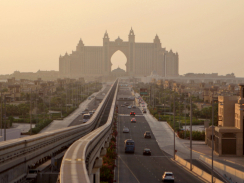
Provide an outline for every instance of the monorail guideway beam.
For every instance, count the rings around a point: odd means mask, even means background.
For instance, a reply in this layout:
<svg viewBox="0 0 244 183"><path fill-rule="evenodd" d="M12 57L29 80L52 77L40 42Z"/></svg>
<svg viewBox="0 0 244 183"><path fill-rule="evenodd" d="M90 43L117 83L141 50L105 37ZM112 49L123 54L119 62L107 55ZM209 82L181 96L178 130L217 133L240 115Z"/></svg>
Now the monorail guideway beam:
<svg viewBox="0 0 244 183"><path fill-rule="evenodd" d="M63 150L68 148L71 144L75 142L82 137L92 132L95 128L99 126L100 119L103 117L104 110L106 110L106 107L110 107L109 102L111 101L110 97L115 95L115 91L117 87L117 80L115 82L91 118L87 123L75 126L68 127L39 134L12 140L5 141L0 143L0 183L6 183L21 180L25 177L29 168L34 168L38 165L45 162L49 159L54 155L59 153ZM96 161L96 166L100 165L99 164L99 160Z"/></svg>

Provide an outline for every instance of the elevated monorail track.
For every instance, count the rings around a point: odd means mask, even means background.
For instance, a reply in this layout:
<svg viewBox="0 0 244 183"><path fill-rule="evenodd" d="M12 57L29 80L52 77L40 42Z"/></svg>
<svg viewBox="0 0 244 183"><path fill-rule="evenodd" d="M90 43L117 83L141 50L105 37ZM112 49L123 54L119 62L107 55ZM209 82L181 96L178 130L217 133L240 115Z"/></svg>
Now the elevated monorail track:
<svg viewBox="0 0 244 183"><path fill-rule="evenodd" d="M73 143L82 137L90 133L103 124L108 120L108 113L111 109L112 103L117 90L117 85L118 81L115 81L113 85L91 118L87 123L75 126L68 127L39 134L3 142L0 142L0 183L16 182L21 182L25 177L28 171L28 169L37 167L39 165L45 162L53 156L54 156L66 149Z"/></svg>

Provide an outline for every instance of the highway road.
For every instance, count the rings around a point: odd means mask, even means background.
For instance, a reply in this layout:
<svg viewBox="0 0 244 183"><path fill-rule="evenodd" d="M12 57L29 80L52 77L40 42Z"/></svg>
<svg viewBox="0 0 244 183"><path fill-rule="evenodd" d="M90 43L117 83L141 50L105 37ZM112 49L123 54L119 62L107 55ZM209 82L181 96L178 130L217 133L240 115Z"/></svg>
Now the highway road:
<svg viewBox="0 0 244 183"><path fill-rule="evenodd" d="M96 100L94 99L95 98L91 99L89 103L86 106L86 107L89 111L96 110L100 103L100 101ZM69 124L69 126L73 126L83 124L83 116L81 115L79 115L76 119ZM96 96L97 97L101 99L102 99L106 96L101 94L105 93L103 94L105 94L109 91L110 87L111 86L106 86L105 89L98 93ZM89 101L88 98L87 100Z"/></svg>
<svg viewBox="0 0 244 183"><path fill-rule="evenodd" d="M83 123L82 120L82 115L80 115L82 111L84 111L87 107L89 111L93 111L92 110L97 108L99 104L99 102L95 102L94 99L90 100L87 99L80 104L78 109L77 109L72 113L68 116L62 120L55 120L49 125L43 129L40 133L41 133L58 129L65 128L65 127L78 125ZM108 86L103 86L103 88L98 92L91 94L93 95L100 98L104 98L106 96L101 94L104 93L106 94L109 91L110 87L110 86L106 85Z"/></svg>
<svg viewBox="0 0 244 183"><path fill-rule="evenodd" d="M175 182L189 183L193 183L204 182L200 179L199 179L188 171L181 167L171 160L172 156L168 154L160 149L156 140L152 133L152 139L145 139L143 135L145 131L151 131L150 127L147 121L139 108L126 109L128 107L120 107L125 101L118 101L119 109L118 132L118 154L117 167L115 173L116 181L119 183L139 183L137 182L144 183L162 182L162 174L166 171L172 171L174 174ZM124 139L133 139L135 142L135 154L124 154ZM121 96L131 96L131 93L128 88L127 90L121 90L120 88L118 99ZM137 121L136 123L131 123L130 121L132 117L128 116L131 111L135 111L136 115L135 117ZM151 149L152 155L150 156L143 156L143 148L147 148ZM128 127L130 131L129 133L123 133L122 130L124 126ZM126 103L134 103L131 101Z"/></svg>

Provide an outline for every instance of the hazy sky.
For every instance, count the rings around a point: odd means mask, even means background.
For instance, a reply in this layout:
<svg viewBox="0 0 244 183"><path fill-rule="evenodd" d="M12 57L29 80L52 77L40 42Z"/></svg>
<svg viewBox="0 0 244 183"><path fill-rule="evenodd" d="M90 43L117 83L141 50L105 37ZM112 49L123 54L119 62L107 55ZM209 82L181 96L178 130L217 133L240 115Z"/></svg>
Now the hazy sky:
<svg viewBox="0 0 244 183"><path fill-rule="evenodd" d="M203 73L209 73L216 72L223 74L234 72L238 77L244 77L243 67L244 55L244 0L128 0L15 0L0 0L0 74L9 74L16 70L23 72L29 71L46 70L58 70L58 59L60 54L64 55L66 51L70 53L74 50L81 37L86 46L101 46L104 33L107 29L111 41L119 37L127 42L130 29L132 25L135 35L136 42L152 42L157 32L163 46L167 49L179 52L179 67L180 74L184 74L188 72ZM117 68L118 66L117 62L122 63L121 68L126 63L126 57L119 53L112 56L112 61Z"/></svg>

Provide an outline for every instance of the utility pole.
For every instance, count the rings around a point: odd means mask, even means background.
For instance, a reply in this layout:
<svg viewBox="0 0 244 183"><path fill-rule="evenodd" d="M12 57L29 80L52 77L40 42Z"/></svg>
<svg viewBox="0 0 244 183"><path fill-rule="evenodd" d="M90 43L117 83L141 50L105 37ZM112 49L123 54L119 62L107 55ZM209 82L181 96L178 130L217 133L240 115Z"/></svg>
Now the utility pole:
<svg viewBox="0 0 244 183"><path fill-rule="evenodd" d="M174 137L174 161L175 159L175 96L173 93L173 106L174 104L173 109L173 125L174 129L173 133Z"/></svg>
<svg viewBox="0 0 244 183"><path fill-rule="evenodd" d="M0 135L1 134L0 136L2 136L2 132L3 120L3 96L1 91L1 126L0 124L1 131Z"/></svg>
<svg viewBox="0 0 244 183"><path fill-rule="evenodd" d="M213 162L214 148L214 138L213 140L214 132L214 98L212 101L212 160L211 175L211 182L213 183Z"/></svg>
<svg viewBox="0 0 244 183"><path fill-rule="evenodd" d="M36 87L36 93L35 100L36 112L36 116L35 114L36 118L36 123L38 123L38 114L37 112L38 106L37 107L38 103L37 105L38 97L38 91Z"/></svg>
<svg viewBox="0 0 244 183"><path fill-rule="evenodd" d="M190 94L190 171L192 171L192 99Z"/></svg>
<svg viewBox="0 0 244 183"><path fill-rule="evenodd" d="M71 86L72 90L72 109L74 107L73 96L73 80L72 82L72 88Z"/></svg>
<svg viewBox="0 0 244 183"><path fill-rule="evenodd" d="M31 109L32 103L31 98L32 94L32 90L31 88L30 99L30 135L32 135L32 107Z"/></svg>
<svg viewBox="0 0 244 183"><path fill-rule="evenodd" d="M185 97L184 108L184 112L185 124L184 137L185 140L186 136L186 99Z"/></svg>
<svg viewBox="0 0 244 183"><path fill-rule="evenodd" d="M6 97L4 94L4 141L6 141Z"/></svg>
<svg viewBox="0 0 244 183"><path fill-rule="evenodd" d="M66 114L67 112L67 86L66 88Z"/></svg>

